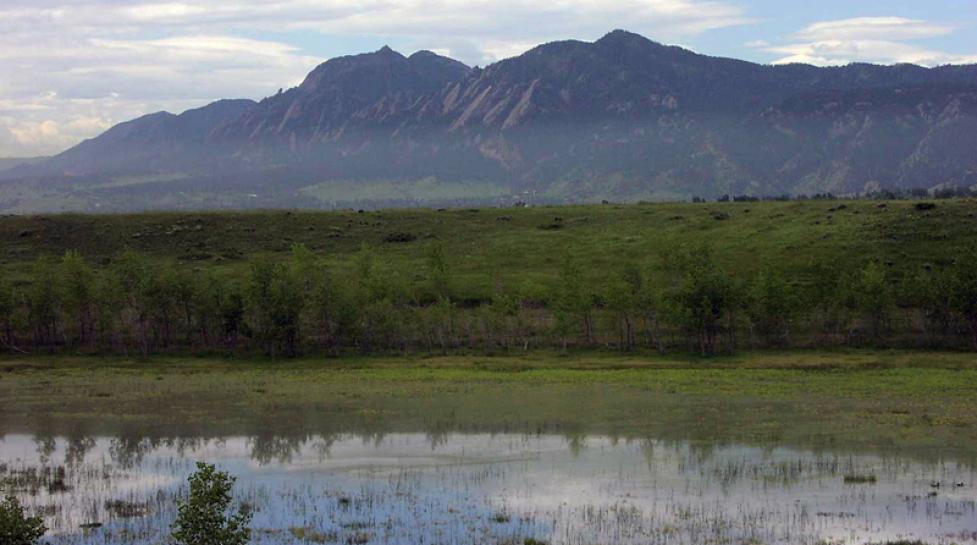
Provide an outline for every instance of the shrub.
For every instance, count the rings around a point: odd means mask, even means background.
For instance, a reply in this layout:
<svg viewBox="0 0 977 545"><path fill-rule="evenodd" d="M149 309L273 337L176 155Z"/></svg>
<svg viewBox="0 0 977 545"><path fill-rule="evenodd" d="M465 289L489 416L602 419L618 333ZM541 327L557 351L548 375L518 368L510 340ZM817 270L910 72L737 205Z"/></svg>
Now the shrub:
<svg viewBox="0 0 977 545"><path fill-rule="evenodd" d="M230 515L228 513L232 499L231 492L235 479L227 473L217 471L215 466L203 463L197 463L197 470L189 479L189 498L185 501L180 501L178 505L178 516L172 527L172 539L180 545L243 545L249 542L251 513L242 508L236 514Z"/></svg>
<svg viewBox="0 0 977 545"><path fill-rule="evenodd" d="M47 530L40 517L27 517L22 507L16 498L9 495L0 505L0 543L7 545L34 545Z"/></svg>

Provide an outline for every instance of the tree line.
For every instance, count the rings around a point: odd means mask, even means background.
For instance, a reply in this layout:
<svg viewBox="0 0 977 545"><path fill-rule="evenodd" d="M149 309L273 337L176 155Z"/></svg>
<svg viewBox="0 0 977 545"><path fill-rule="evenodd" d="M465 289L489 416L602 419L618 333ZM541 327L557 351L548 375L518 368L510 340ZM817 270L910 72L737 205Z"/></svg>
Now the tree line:
<svg viewBox="0 0 977 545"><path fill-rule="evenodd" d="M97 269L74 250L59 258L41 257L33 264L29 282L16 283L0 278L0 348L11 353L61 352L133 355L177 353L275 356L439 352L590 348L692 352L707 356L747 348L857 346L977 349L977 252L962 250L953 262L894 279L887 265L871 260L852 270L838 270L833 263L814 264L799 280L772 266L746 277L729 273L705 246L666 254L657 268L625 262L596 281L586 262L567 252L549 286L531 293L498 280L491 297L475 301L459 297L461 278L453 272L442 246L434 243L427 251L422 270L407 275L381 262L375 251L365 247L353 256L350 266L335 269L306 247L296 244L287 255L256 256L242 272L190 268L127 250Z"/></svg>
<svg viewBox="0 0 977 545"><path fill-rule="evenodd" d="M714 200L719 203L738 202L753 202L776 201L782 202L797 201L825 201L870 199L871 200L912 200L931 199L944 200L970 198L977 197L977 189L970 187L954 187L950 186L931 189L921 187L899 188L884 188L874 191L839 195L829 192L809 194L791 194L787 193L770 195L740 194L723 194ZM709 199L698 196L692 196L691 203L709 203Z"/></svg>

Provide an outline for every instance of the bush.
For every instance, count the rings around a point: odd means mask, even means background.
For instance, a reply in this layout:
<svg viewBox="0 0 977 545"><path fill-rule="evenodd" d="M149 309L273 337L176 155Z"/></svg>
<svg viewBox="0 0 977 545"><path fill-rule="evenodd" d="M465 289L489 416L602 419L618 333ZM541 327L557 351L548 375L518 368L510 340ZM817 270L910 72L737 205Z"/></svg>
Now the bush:
<svg viewBox="0 0 977 545"><path fill-rule="evenodd" d="M7 545L34 545L47 530L40 517L26 517L23 508L15 497L9 495L0 505L0 543Z"/></svg>
<svg viewBox="0 0 977 545"><path fill-rule="evenodd" d="M235 479L227 473L217 471L215 466L203 463L197 463L197 470L189 479L190 490L188 499L178 503L178 516L172 527L172 539L180 545L243 545L249 542L251 513L242 508L234 515L228 514L232 499L231 492Z"/></svg>

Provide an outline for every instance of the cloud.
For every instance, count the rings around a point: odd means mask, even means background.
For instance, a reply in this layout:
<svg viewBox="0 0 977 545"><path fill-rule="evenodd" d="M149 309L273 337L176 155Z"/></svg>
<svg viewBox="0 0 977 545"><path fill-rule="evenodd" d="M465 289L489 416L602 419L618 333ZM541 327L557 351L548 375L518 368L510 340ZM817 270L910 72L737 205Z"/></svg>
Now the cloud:
<svg viewBox="0 0 977 545"><path fill-rule="evenodd" d="M948 25L942 25L920 20L892 17L863 17L840 20L820 22L811 24L796 34L798 39L815 41L832 40L892 40L896 41L923 38L946 35L953 32L953 27Z"/></svg>
<svg viewBox="0 0 977 545"><path fill-rule="evenodd" d="M820 65L843 65L855 62L867 62L887 64L900 63L909 63L927 66L955 64L977 63L977 55L957 55L925 47L913 42L948 35L956 31L953 26L920 20L895 17L863 17L814 23L794 34L792 43L777 45L758 42L748 45L779 55L774 64L801 63Z"/></svg>

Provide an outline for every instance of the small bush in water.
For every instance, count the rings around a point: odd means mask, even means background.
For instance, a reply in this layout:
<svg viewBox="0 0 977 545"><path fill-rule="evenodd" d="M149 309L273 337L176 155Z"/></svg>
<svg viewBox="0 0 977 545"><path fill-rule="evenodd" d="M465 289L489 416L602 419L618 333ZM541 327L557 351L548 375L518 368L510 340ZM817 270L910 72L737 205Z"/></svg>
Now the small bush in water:
<svg viewBox="0 0 977 545"><path fill-rule="evenodd" d="M9 495L4 501L0 502L0 542L4 545L35 545L47 530L40 517L27 517L17 499Z"/></svg>
<svg viewBox="0 0 977 545"><path fill-rule="evenodd" d="M249 525L251 518L251 513L241 508L236 514L230 515L229 510L232 499L231 492L235 479L227 473L217 471L215 466L203 463L197 463L197 471L189 478L190 492L187 501L180 501L178 507L178 516L172 527L172 537L179 545L243 545L248 542L250 535Z"/></svg>

